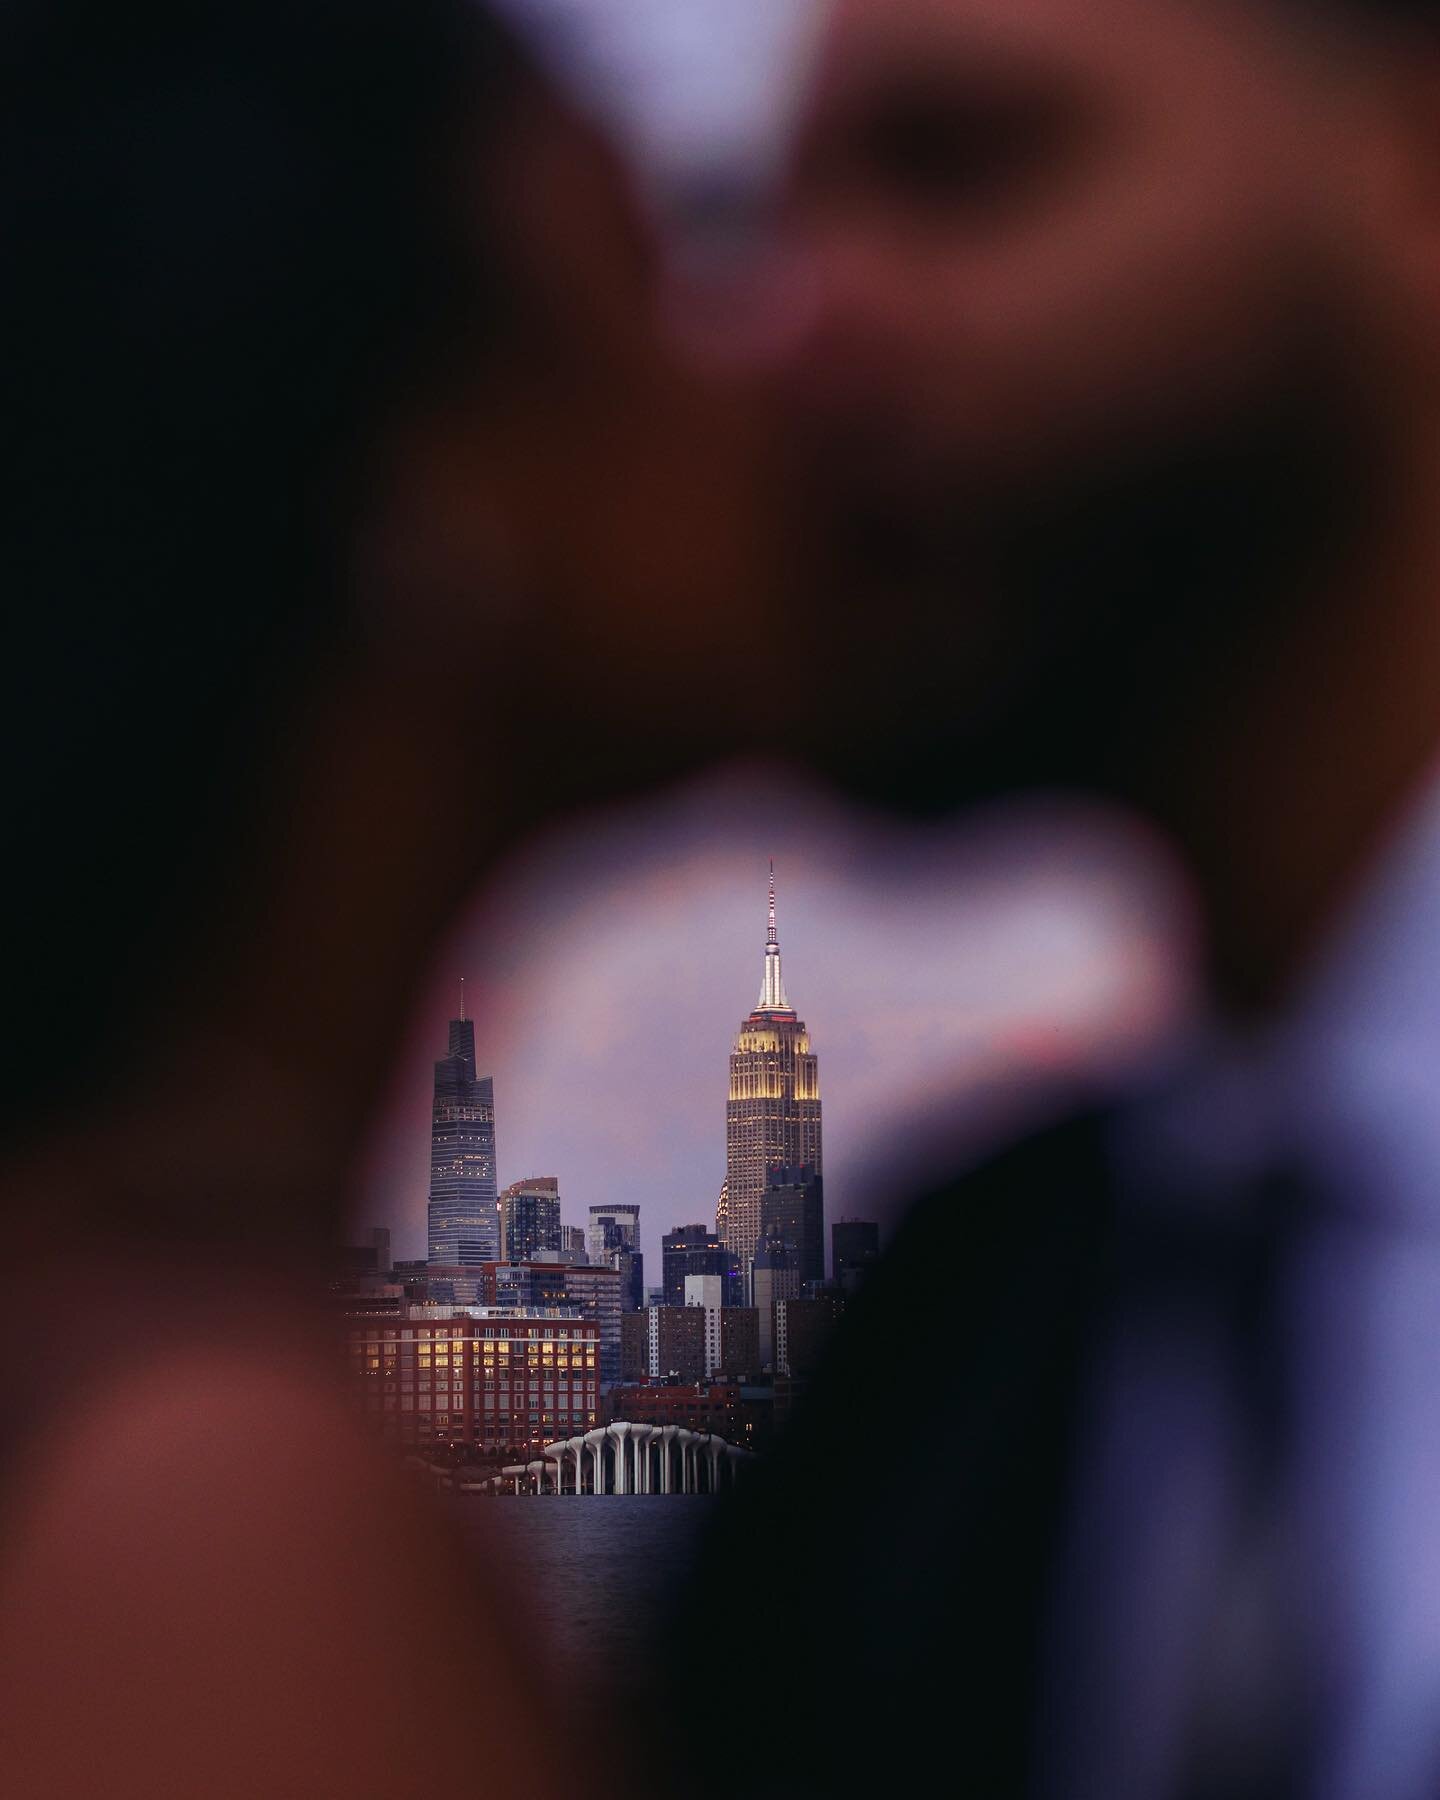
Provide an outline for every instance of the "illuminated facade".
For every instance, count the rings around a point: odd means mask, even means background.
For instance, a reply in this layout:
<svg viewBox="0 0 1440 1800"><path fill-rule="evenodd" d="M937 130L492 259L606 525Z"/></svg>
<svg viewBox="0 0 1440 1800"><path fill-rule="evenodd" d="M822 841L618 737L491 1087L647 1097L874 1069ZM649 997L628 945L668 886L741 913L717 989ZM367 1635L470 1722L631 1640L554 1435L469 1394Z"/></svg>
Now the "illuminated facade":
<svg viewBox="0 0 1440 1800"><path fill-rule="evenodd" d="M612 1383L620 1378L621 1357L622 1273L615 1267L546 1260L543 1255L533 1262L509 1263L498 1261L481 1270L483 1302L521 1308L563 1304L596 1325L600 1359L599 1368L601 1382Z"/></svg>
<svg viewBox="0 0 1440 1800"><path fill-rule="evenodd" d="M561 1432L594 1427L599 1419L598 1325L566 1308L515 1309L494 1307L452 1308L413 1306L402 1316L349 1317L351 1396L356 1409L375 1417L385 1435L407 1445L464 1445L501 1452L537 1445Z"/></svg>
<svg viewBox="0 0 1440 1800"><path fill-rule="evenodd" d="M821 1170L821 1108L817 1058L812 1050L806 1027L790 1004L784 988L776 923L774 874L772 864L769 894L769 918L762 986L758 1004L741 1025L730 1060L727 1112L727 1162L723 1239L743 1269L753 1257L762 1229L764 1196L773 1171L806 1167L817 1177Z"/></svg>
<svg viewBox="0 0 1440 1800"><path fill-rule="evenodd" d="M497 1177L493 1079L476 1077L473 1021L465 1019L462 995L461 1017L450 1021L448 1053L434 1064L427 1258L433 1265L468 1266L498 1259L502 1253Z"/></svg>

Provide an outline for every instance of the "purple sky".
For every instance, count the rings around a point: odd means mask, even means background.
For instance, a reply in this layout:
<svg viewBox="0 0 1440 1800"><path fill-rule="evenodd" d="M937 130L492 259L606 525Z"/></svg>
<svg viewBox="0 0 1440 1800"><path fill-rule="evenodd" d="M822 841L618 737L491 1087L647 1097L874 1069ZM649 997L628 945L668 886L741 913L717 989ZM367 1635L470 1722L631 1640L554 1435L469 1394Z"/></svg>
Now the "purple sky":
<svg viewBox="0 0 1440 1800"><path fill-rule="evenodd" d="M499 0L504 9L528 31L556 69L630 153L644 180L662 187L688 178L698 168L727 169L746 174L762 173L771 166L790 118L824 8L820 0Z"/></svg>
<svg viewBox="0 0 1440 1800"><path fill-rule="evenodd" d="M763 959L767 858L775 856L786 984L820 1055L828 1215L884 1216L887 1168L959 1114L981 1079L1040 1077L1128 1041L1174 1001L1162 948L1172 934L1170 897L1144 846L1106 821L1025 810L929 834L876 827L765 771L734 771L647 806L613 812L536 845L512 863L468 912L424 989L366 1160L355 1222L389 1224L400 1256L423 1254L431 1074L465 973L481 1071L495 1076L500 1181L558 1175L565 1221L583 1224L590 1203L639 1201L648 1283L658 1283L660 1233L678 1223L710 1219L723 1173L727 1057L740 1019L756 1003Z"/></svg>

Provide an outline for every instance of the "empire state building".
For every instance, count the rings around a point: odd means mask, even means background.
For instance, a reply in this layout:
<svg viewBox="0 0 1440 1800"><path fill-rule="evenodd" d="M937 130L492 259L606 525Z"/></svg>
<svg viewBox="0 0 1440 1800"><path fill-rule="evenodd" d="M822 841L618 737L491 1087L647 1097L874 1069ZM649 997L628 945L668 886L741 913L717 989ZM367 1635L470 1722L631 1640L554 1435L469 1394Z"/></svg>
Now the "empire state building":
<svg viewBox="0 0 1440 1800"><path fill-rule="evenodd" d="M730 1059L727 1116L727 1205L721 1235L743 1270L754 1254L761 1233L763 1196L773 1171L805 1169L821 1174L821 1109L817 1056L812 1052L807 1029L788 1000L784 986L776 922L774 863L770 868L768 929L762 986L757 1006L741 1024Z"/></svg>

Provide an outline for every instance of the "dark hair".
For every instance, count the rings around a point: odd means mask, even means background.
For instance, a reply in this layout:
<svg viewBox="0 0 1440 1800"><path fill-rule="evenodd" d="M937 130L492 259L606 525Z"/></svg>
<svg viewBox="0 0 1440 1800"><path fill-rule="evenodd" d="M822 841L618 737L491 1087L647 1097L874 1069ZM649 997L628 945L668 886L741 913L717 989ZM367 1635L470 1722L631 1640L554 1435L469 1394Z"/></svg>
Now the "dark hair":
<svg viewBox="0 0 1440 1800"><path fill-rule="evenodd" d="M0 12L0 403L6 446L0 477L0 569L6 612L0 718L7 749L5 1064L0 1125L23 1126L41 1099L96 1085L98 1059L169 967L242 823L252 768L306 653L344 623L335 601L364 449L383 411L425 378L459 329L496 327L505 289L455 222L459 144L480 146L523 86L524 62L507 35L470 0L35 0Z"/></svg>

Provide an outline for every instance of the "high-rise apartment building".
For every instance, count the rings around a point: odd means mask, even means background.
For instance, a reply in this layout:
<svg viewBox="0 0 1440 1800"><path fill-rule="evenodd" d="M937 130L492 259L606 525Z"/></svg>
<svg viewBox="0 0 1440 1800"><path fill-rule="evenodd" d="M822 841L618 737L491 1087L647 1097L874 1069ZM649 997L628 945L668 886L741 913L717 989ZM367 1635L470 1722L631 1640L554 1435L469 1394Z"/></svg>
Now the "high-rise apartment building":
<svg viewBox="0 0 1440 1800"><path fill-rule="evenodd" d="M463 994L460 1017L449 1022L448 1054L435 1063L431 1139L431 1168L428 1213L428 1261L447 1266L471 1265L496 1259L501 1255L493 1081L476 1075L473 1022L464 1018Z"/></svg>
<svg viewBox="0 0 1440 1800"><path fill-rule="evenodd" d="M683 1382L696 1383L704 1380L707 1366L706 1315L704 1307L662 1306L648 1309L645 1315L648 1327L648 1366L650 1377L658 1379L674 1377Z"/></svg>
<svg viewBox="0 0 1440 1800"><path fill-rule="evenodd" d="M687 1275L684 1284L684 1306L702 1310L705 1314L705 1362L704 1375L708 1378L721 1369L721 1341L724 1287L722 1275Z"/></svg>
<svg viewBox="0 0 1440 1800"><path fill-rule="evenodd" d="M821 1171L821 1107L817 1058L811 1048L807 1029L788 1000L783 981L776 923L774 871L771 864L768 923L762 986L757 1006L742 1023L731 1055L727 1115L727 1166L723 1239L743 1269L754 1256L761 1235L763 1198L773 1171L805 1167L818 1177Z"/></svg>
<svg viewBox="0 0 1440 1800"><path fill-rule="evenodd" d="M554 1177L534 1177L509 1185L499 1196L503 1257L509 1261L530 1261L541 1251L559 1251L562 1247L558 1180Z"/></svg>
<svg viewBox="0 0 1440 1800"><path fill-rule="evenodd" d="M585 1227L562 1225L559 1248L563 1252L573 1253L584 1260L588 1257Z"/></svg>

